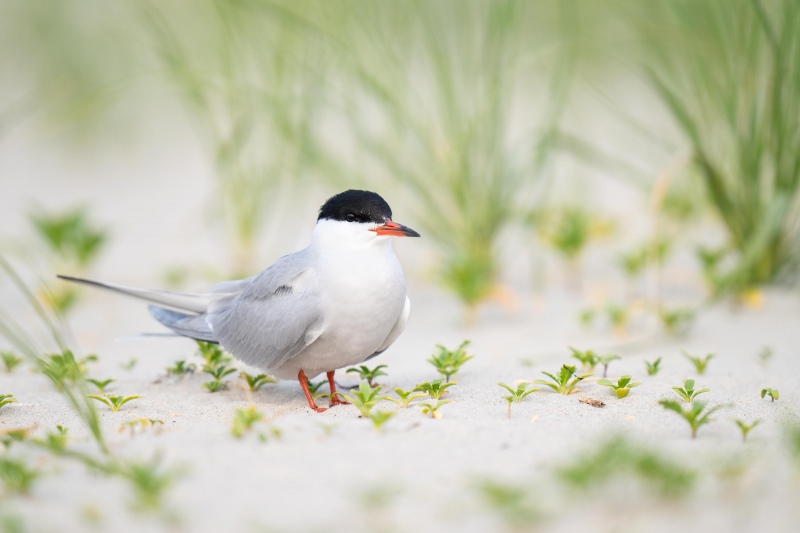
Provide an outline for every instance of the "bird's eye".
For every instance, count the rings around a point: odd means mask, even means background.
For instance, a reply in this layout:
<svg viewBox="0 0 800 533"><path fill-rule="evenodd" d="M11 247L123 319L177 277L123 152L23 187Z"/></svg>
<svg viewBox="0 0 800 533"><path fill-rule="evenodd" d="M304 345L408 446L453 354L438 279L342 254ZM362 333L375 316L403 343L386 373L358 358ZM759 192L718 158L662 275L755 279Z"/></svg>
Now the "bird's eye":
<svg viewBox="0 0 800 533"><path fill-rule="evenodd" d="M352 222L356 220L356 216L352 213L349 213L346 215L346 219L348 222Z"/></svg>

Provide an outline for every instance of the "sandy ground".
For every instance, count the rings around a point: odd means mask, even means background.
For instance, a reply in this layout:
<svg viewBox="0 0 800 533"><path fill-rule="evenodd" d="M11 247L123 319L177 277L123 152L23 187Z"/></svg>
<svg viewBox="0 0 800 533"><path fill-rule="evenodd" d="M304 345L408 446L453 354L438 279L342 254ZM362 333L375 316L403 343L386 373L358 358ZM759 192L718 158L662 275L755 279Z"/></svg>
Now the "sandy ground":
<svg viewBox="0 0 800 533"><path fill-rule="evenodd" d="M626 336L618 337L602 325L591 331L580 330L575 316L592 293L617 294L620 287L587 285L583 293L565 289L557 263L547 265L540 277L548 283L531 282L533 266L511 248L517 267L507 281L519 296L515 312L489 305L473 329L464 329L458 304L426 282L432 256L399 242L398 252L409 273L413 315L406 333L376 363L388 364L388 376L378 380L388 388L406 387L438 377L426 360L438 342L452 347L469 337L475 358L463 367L439 421L424 417L418 406L398 411L379 434L350 405L312 414L295 382L268 385L251 397L239 386L212 395L201 388L205 375L166 379L164 368L179 358L199 362L191 342L180 339L129 339L140 332L157 330L141 304L89 291L71 322L83 351L99 353L100 361L90 366L90 377L116 379L109 392L144 396L114 413L98 408L114 454L133 459L160 457L164 466L183 470L164 502L173 516L170 520L131 511L129 488L121 481L87 473L84 466L33 451L28 457L45 472L29 496L2 499L0 512L22 516L26 530L41 532L94 531L496 531L508 527L501 512L486 503L476 485L487 479L521 488L539 511L540 519L527 519L516 529L554 531L797 531L800 472L787 454L782 435L784 420L797 418L800 363L800 299L794 293L768 292L761 308L736 310L724 305L703 309L689 337L677 340L659 336L650 322L635 320ZM213 223L198 223L212 188L209 168L197 162L197 147L150 146L150 160L133 155L79 164L51 152L40 158L37 144L12 137L0 153L3 193L4 243L16 245L25 240L23 216L30 205L65 206L80 201L94 205L99 219L110 221L115 238L93 273L102 279L156 287L165 266L177 263L222 264ZM575 463L619 433L699 472L693 489L678 499L664 499L637 481L622 476L582 493L569 490L555 473L559 467ZM609 368L609 378L631 373L642 384L620 401L590 377L577 395L563 396L542 390L514 405L510 420L497 381L534 380L568 362L568 345L623 355ZM0 393L13 393L19 401L0 410L0 429L36 425L38 433L60 424L70 428L74 447L92 449L78 420L47 380L24 366L12 374L0 374ZM687 424L658 405L659 398L678 398L669 388L696 374L680 351L718 354L697 384L712 389L703 399L728 406L692 441ZM262 443L254 434L238 440L229 435L233 411L253 402L283 434ZM271 246L262 252L265 263L301 245L313 222L288 217L271 233ZM603 279L614 268L611 259L590 254L585 270L589 279ZM141 417L164 420L164 429L118 433L121 423ZM674 302L699 301L701 292L680 282L666 288ZM763 420L744 445L732 418ZM664 357L664 370L656 376L646 376L643 361ZM773 403L758 396L762 386L780 389L781 399ZM2 286L3 309L16 313L19 305ZM580 395L607 402L601 410L577 402ZM765 365L757 356L766 345L775 353ZM128 371L120 365L133 357L138 363ZM356 383L351 375L341 375L341 383ZM379 409L397 410L386 401Z"/></svg>

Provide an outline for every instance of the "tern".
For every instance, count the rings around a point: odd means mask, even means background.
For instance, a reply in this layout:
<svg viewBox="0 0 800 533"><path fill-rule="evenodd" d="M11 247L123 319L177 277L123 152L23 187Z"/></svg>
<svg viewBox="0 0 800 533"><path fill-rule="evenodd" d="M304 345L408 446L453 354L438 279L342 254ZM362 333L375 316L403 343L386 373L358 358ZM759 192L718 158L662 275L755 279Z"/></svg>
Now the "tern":
<svg viewBox="0 0 800 533"><path fill-rule="evenodd" d="M59 275L61 279L91 286L151 302L149 310L153 317L177 335L218 344L240 361L266 371L280 379L298 379L310 408L319 413L327 409L317 406L308 389L308 379L325 372L330 385L331 406L346 403L336 395L334 374L337 369L361 363L384 352L405 329L410 313L403 270L393 250L391 237L420 237L417 232L392 220L392 209L380 195L370 191L348 190L328 199L320 209L309 247L282 257L260 274L246 279L221 282L211 286L206 294L136 288Z"/></svg>

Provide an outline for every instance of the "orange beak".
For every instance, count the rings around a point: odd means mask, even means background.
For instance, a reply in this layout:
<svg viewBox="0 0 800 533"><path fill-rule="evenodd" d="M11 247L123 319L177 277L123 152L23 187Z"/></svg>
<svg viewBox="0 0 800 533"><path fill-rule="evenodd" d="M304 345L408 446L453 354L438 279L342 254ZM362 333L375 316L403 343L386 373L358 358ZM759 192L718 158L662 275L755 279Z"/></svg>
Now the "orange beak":
<svg viewBox="0 0 800 533"><path fill-rule="evenodd" d="M372 229L369 231L373 231L379 235L383 235L403 237L420 237L419 233L401 224L388 220L382 225Z"/></svg>

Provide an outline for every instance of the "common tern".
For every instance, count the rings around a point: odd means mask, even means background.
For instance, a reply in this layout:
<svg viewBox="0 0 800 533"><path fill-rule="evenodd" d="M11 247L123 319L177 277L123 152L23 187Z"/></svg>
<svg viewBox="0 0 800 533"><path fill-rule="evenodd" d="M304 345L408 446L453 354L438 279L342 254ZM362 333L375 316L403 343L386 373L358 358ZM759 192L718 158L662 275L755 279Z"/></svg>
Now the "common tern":
<svg viewBox="0 0 800 533"><path fill-rule="evenodd" d="M149 310L153 317L176 334L201 341L218 343L238 360L268 372L280 379L298 379L310 407L318 413L327 410L317 406L308 389L308 379L324 372L330 384L331 405L344 403L336 394L334 375L336 369L361 363L384 352L405 329L410 313L410 302L406 294L404 272L393 250L391 237L420 237L417 232L392 220L392 209L381 196L371 191L348 190L330 198L321 206L309 246L299 251L282 257L260 274L246 279L221 282L211 286L206 294L136 288L65 276L59 278L149 301Z"/></svg>

